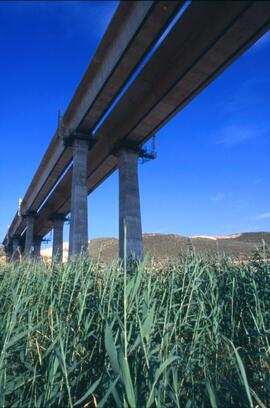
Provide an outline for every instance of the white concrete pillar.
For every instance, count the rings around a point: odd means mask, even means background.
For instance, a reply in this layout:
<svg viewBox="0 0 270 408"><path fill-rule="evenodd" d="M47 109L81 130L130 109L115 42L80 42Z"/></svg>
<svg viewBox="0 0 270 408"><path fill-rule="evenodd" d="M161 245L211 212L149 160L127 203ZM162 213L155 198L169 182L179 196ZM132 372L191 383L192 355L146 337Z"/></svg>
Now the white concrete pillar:
<svg viewBox="0 0 270 408"><path fill-rule="evenodd" d="M119 166L119 257L123 259L124 253L124 222L126 225L126 249L127 257L135 256L138 259L142 259L144 255L141 220L140 202L138 178L138 152L127 149L123 149L118 152Z"/></svg>
<svg viewBox="0 0 270 408"><path fill-rule="evenodd" d="M14 235L12 239L12 260L17 260L19 257L19 249L20 251L19 244L19 236L15 235Z"/></svg>
<svg viewBox="0 0 270 408"><path fill-rule="evenodd" d="M87 190L87 158L89 141L85 139L75 138L73 144L73 159L72 180L71 203L70 233L69 238L69 256L78 255L82 252L88 253L88 225L87 202L88 191Z"/></svg>
<svg viewBox="0 0 270 408"><path fill-rule="evenodd" d="M62 262L63 258L63 230L65 218L65 216L58 214L60 215L56 215L52 218L53 222L53 239L52 256L55 262Z"/></svg>
<svg viewBox="0 0 270 408"><path fill-rule="evenodd" d="M34 249L33 252L34 257L36 260L40 259L40 254L42 239L42 237L36 236L35 235L33 242Z"/></svg>
<svg viewBox="0 0 270 408"><path fill-rule="evenodd" d="M25 216L27 220L26 238L25 241L25 248L24 253L25 259L30 259L32 255L33 242L34 234L34 224L36 216L36 213L31 211L32 212L29 211Z"/></svg>

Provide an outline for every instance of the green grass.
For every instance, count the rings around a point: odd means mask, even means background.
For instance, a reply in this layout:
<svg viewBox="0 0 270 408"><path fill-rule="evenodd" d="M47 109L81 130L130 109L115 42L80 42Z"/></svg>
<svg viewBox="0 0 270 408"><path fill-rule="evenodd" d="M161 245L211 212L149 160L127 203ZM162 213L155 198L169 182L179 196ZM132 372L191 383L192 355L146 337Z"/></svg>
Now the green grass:
<svg viewBox="0 0 270 408"><path fill-rule="evenodd" d="M224 407L270 407L270 269L267 251L264 247L253 261L245 264L235 264L228 258L203 257L188 253L159 267L148 260L125 271L116 261L105 268L89 259L70 262L65 265L20 264L12 263L0 266L0 339L1 345L0 368L0 407Z"/></svg>

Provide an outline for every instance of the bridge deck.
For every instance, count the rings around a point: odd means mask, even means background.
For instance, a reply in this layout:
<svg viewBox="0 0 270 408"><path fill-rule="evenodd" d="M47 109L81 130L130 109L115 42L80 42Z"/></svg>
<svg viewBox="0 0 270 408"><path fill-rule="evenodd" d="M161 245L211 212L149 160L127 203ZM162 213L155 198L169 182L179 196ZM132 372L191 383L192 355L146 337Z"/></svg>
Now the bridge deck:
<svg viewBox="0 0 270 408"><path fill-rule="evenodd" d="M160 46L151 58L98 130L96 135L97 143L88 153L88 192L92 191L117 168L117 160L112 153L113 146L117 141L127 139L142 144L163 126L180 110L188 103L261 36L270 28L270 2L227 1L215 2L192 2ZM52 212L68 213L70 209L71 173L71 168L52 194L42 210L36 224L36 233L43 236L50 230L52 226L48 219ZM91 130L93 125L91 109L83 119L79 127L85 131ZM71 158L71 149L66 149L63 156L66 164ZM16 232L23 230L23 222L17 226ZM33 209L38 201L36 197L31 208Z"/></svg>
<svg viewBox="0 0 270 408"><path fill-rule="evenodd" d="M145 55L157 40L160 34L183 5L183 1L151 1L137 2L121 2L117 9L99 46L76 91L64 116L65 125L69 129L81 128L80 130L88 131L93 129L115 97L125 84ZM72 158L71 150L65 148L55 133L27 191L21 205L22 212L29 210L37 210L63 172ZM25 227L25 220L15 215L9 230L9 235L20 234Z"/></svg>

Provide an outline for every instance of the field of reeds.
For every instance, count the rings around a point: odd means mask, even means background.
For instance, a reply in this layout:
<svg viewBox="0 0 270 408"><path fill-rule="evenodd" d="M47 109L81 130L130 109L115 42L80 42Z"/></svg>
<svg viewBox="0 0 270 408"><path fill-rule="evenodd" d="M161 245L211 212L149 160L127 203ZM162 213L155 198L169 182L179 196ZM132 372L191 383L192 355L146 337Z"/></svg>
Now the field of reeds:
<svg viewBox="0 0 270 408"><path fill-rule="evenodd" d="M61 265L54 263L50 266L39 263L8 263L0 266L0 407L172 407L270 407L270 277L269 252L263 246L250 262L236 263L226 257L200 256L190 253L184 254L178 259L159 266L149 259L142 263L123 268L117 261L105 266L86 258Z"/></svg>

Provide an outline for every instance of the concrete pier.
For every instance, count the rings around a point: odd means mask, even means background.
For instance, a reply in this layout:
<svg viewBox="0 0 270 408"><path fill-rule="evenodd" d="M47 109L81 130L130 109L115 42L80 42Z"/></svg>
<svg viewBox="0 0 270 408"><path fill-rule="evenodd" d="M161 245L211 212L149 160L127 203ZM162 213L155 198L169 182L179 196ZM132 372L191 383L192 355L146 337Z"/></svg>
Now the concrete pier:
<svg viewBox="0 0 270 408"><path fill-rule="evenodd" d="M35 236L33 242L34 249L33 254L35 259L38 260L40 257L40 252L42 240L42 237L38 236Z"/></svg>
<svg viewBox="0 0 270 408"><path fill-rule="evenodd" d="M24 251L25 259L30 259L32 255L32 251L34 234L34 225L35 219L37 216L35 212L29 211L30 212L26 213L25 217L27 220L26 238L25 241L25 247Z"/></svg>
<svg viewBox="0 0 270 408"><path fill-rule="evenodd" d="M78 255L82 252L88 253L88 225L87 202L87 197L88 193L87 188L87 158L89 141L87 139L79 138L75 138L73 142L73 162L72 179L71 202L71 217L70 224L69 247L69 256Z"/></svg>
<svg viewBox="0 0 270 408"><path fill-rule="evenodd" d="M123 149L118 152L119 168L119 257L123 259L124 253L124 222L126 225L126 249L127 257L135 256L138 259L142 259L144 255L141 220L140 201L138 179L138 152L128 149Z"/></svg>
<svg viewBox="0 0 270 408"><path fill-rule="evenodd" d="M7 260L11 260L12 258L12 243L8 243L8 244L4 246L4 249L6 257Z"/></svg>
<svg viewBox="0 0 270 408"><path fill-rule="evenodd" d="M62 262L63 256L63 233L64 221L66 220L65 216L59 214L57 215L56 215L52 218L53 222L53 237L52 256L55 262Z"/></svg>
<svg viewBox="0 0 270 408"><path fill-rule="evenodd" d="M19 249L20 251L19 242L19 236L15 235L14 237L13 235L12 242L12 254L11 256L12 260L17 260L19 257Z"/></svg>

